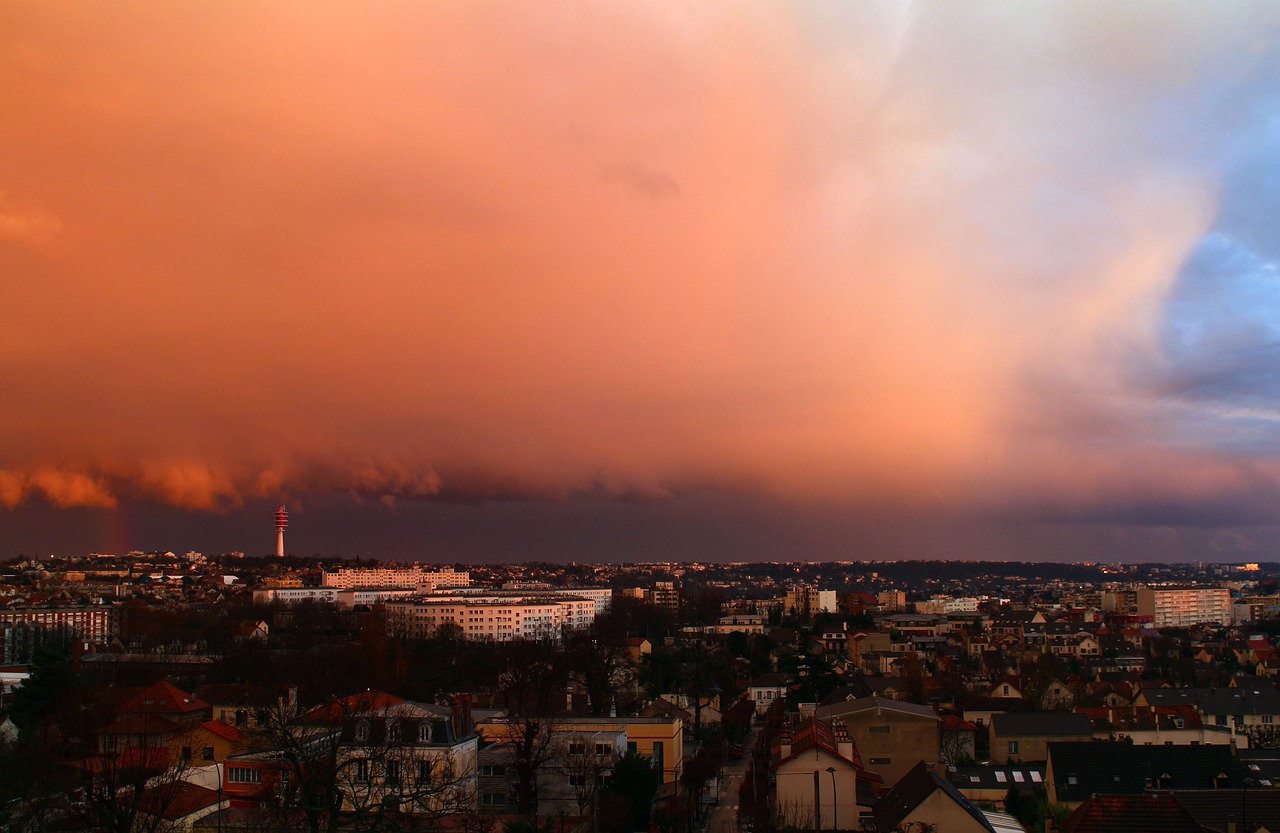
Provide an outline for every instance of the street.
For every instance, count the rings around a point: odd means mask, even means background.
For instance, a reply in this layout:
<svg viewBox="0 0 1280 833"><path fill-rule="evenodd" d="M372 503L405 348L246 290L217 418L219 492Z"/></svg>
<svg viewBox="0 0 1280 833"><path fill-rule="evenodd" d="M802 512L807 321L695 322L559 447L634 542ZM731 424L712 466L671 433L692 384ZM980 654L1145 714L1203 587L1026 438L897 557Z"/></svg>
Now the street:
<svg viewBox="0 0 1280 833"><path fill-rule="evenodd" d="M720 789L720 804L707 817L705 829L706 833L738 833L738 803L740 786L747 769L760 728L753 726L747 738L742 744L747 754L740 760L728 760L724 768Z"/></svg>

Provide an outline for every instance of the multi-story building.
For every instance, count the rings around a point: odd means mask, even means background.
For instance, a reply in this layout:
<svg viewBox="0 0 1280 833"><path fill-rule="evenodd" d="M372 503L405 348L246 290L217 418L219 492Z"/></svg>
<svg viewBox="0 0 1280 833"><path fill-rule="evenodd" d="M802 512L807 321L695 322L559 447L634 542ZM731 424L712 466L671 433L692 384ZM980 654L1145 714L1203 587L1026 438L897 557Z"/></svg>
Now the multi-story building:
<svg viewBox="0 0 1280 833"><path fill-rule="evenodd" d="M492 591L484 594L447 594L409 601L388 602L386 607L388 633L416 638L427 638L444 625L456 626L465 638L475 640L509 641L519 639L556 637L565 629L581 629L590 626L596 615L596 603L589 599L565 595L533 595L516 592Z"/></svg>
<svg viewBox="0 0 1280 833"><path fill-rule="evenodd" d="M344 811L373 810L432 815L474 809L478 738L471 720L469 703L442 705L408 701L378 692L368 692L310 712L275 734L282 745L228 757L224 793L240 806L249 807L262 803L290 808L300 806L307 798L299 792L312 765L328 773L332 783L318 782L332 788Z"/></svg>
<svg viewBox="0 0 1280 833"><path fill-rule="evenodd" d="M47 642L63 642L74 639L104 645L119 633L120 612L118 607L111 605L57 607L18 607L0 610L0 646L3 650L3 665L27 663L36 647Z"/></svg>
<svg viewBox="0 0 1280 833"><path fill-rule="evenodd" d="M788 589L784 603L784 612L804 618L808 618L821 612L835 612L837 608L837 595L835 591L824 591L808 585L796 585Z"/></svg>
<svg viewBox="0 0 1280 833"><path fill-rule="evenodd" d="M899 590L886 590L877 594L877 600L882 611L887 612L902 612L906 610L906 595L905 591Z"/></svg>
<svg viewBox="0 0 1280 833"><path fill-rule="evenodd" d="M377 587L368 586L355 588L315 587L273 587L255 588L253 592L253 602L257 605L268 605L276 603L290 605L311 602L336 605L343 608L348 608L358 605L382 604L390 600L407 598L417 594L417 589L410 587Z"/></svg>
<svg viewBox="0 0 1280 833"><path fill-rule="evenodd" d="M341 568L337 570L324 572L321 583L325 587L347 588L360 587L402 587L414 588L424 592L433 592L442 587L463 587L471 585L470 573L445 567L435 570L426 570L417 566L394 568L381 567L361 568Z"/></svg>
<svg viewBox="0 0 1280 833"><path fill-rule="evenodd" d="M1151 616L1153 627L1185 627L1205 623L1229 624L1231 620L1231 602L1229 590L1223 587L1190 585L1169 585L1138 588L1137 594L1138 614L1144 616Z"/></svg>
<svg viewBox="0 0 1280 833"><path fill-rule="evenodd" d="M679 587L672 581L657 581L646 598L653 606L673 614L679 610L680 596Z"/></svg>

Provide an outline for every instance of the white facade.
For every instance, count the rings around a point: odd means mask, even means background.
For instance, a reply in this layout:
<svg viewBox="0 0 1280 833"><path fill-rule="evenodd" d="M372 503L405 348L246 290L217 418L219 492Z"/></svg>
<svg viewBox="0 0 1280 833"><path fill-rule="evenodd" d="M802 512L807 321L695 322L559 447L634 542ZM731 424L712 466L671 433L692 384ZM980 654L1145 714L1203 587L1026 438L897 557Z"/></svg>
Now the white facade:
<svg viewBox="0 0 1280 833"><path fill-rule="evenodd" d="M449 594L411 601L387 603L387 629L392 634L420 638L430 637L440 626L453 625L459 628L466 639L504 641L522 639L556 637L565 629L584 629L595 620L596 604L590 599L568 596L489 593L485 594Z"/></svg>
<svg viewBox="0 0 1280 833"><path fill-rule="evenodd" d="M418 567L390 568L377 567L373 568L341 568L335 571L324 571L322 581L324 587L348 588L359 587L408 587L432 593L441 586L470 586L470 572L456 570L447 567L431 571Z"/></svg>
<svg viewBox="0 0 1280 833"><path fill-rule="evenodd" d="M1153 627L1187 627L1202 623L1230 624L1232 617L1230 593L1226 588L1203 586L1171 586L1142 587L1137 591L1139 615L1151 616Z"/></svg>

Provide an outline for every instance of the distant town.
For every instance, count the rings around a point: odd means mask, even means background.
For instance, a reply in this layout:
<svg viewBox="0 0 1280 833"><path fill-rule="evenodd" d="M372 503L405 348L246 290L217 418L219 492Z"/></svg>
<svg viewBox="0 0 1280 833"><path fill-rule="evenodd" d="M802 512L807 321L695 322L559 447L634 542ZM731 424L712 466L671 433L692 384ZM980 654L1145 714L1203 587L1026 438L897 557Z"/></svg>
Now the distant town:
<svg viewBox="0 0 1280 833"><path fill-rule="evenodd" d="M409 564L346 559L131 552L14 559L0 564L0 830L453 830L514 833L848 830L995 832L1141 830L1155 818L1170 818L1169 831L1280 830L1280 564L1138 564L983 562Z"/></svg>

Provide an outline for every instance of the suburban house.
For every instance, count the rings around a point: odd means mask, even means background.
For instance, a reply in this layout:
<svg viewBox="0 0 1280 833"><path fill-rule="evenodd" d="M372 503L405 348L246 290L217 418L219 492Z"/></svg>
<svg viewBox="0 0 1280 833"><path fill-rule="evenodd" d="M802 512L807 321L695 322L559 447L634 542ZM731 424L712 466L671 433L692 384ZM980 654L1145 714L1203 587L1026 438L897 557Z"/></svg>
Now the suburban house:
<svg viewBox="0 0 1280 833"><path fill-rule="evenodd" d="M868 817L884 780L864 769L856 748L838 720L830 724L811 718L792 737L786 738L771 757L770 770L774 791L772 805L780 824L803 828L846 830L860 828L863 817Z"/></svg>
<svg viewBox="0 0 1280 833"><path fill-rule="evenodd" d="M990 753L992 761L1001 764L1026 761L1044 761L1047 756L1047 743L1051 741L1088 741L1093 739L1093 732L1088 715L1058 712L1011 712L994 715L990 726Z"/></svg>
<svg viewBox="0 0 1280 833"><path fill-rule="evenodd" d="M867 770L879 775L886 784L894 784L921 760L934 767L941 759L941 718L930 708L906 702L873 697L818 706L814 715L821 720L841 719Z"/></svg>
<svg viewBox="0 0 1280 833"><path fill-rule="evenodd" d="M1025 833L1025 828L1012 817L1006 814L983 810L922 762L911 769L874 807L876 829L884 831L911 829L944 831L948 833Z"/></svg>

